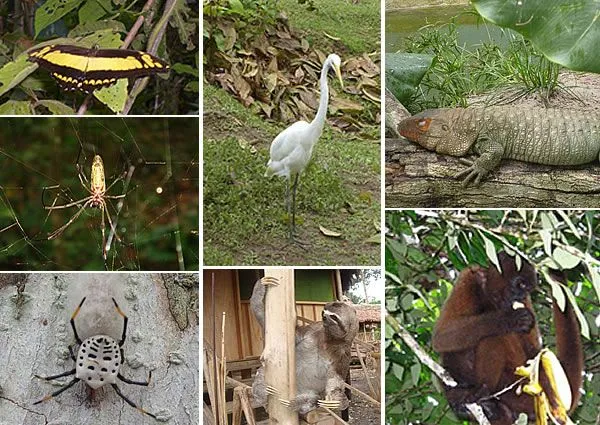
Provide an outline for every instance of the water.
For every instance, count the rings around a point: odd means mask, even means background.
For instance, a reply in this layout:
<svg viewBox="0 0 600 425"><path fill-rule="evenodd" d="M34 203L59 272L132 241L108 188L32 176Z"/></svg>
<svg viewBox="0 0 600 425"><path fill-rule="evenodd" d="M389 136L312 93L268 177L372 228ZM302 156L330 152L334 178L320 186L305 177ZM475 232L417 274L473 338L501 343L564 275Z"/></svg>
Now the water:
<svg viewBox="0 0 600 425"><path fill-rule="evenodd" d="M414 35L421 27L433 24L439 25L451 22L453 18L457 26L458 41L459 45L463 45L469 50L483 42L493 41L500 46L505 46L507 42L506 31L492 24L483 22L481 18L468 7L460 6L445 6L419 9L405 9L386 12L386 38L385 45L386 53L404 51L406 37Z"/></svg>

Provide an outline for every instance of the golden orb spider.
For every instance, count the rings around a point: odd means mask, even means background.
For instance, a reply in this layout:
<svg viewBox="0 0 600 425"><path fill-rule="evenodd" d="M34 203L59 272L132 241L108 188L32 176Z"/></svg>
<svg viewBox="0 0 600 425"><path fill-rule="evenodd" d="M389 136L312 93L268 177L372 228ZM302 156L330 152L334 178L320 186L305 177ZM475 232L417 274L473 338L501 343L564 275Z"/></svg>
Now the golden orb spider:
<svg viewBox="0 0 600 425"><path fill-rule="evenodd" d="M103 258L106 259L105 216L106 215L112 232L116 235L116 230L109 212L106 199L123 199L127 194L115 195L107 195L107 193L115 184L123 179L121 175L106 188L103 160L100 155L95 155L92 163L89 182L89 186L83 181L88 179L81 171L78 162L77 167L79 171L78 176L81 184L90 195L78 200L61 205L43 206L47 210L54 210L70 208L75 206L79 206L79 210L63 225L48 235L48 240L54 239L61 235L85 210L88 207L102 209L102 214L101 225ZM42 201L46 190L56 188L59 186L50 186L43 188Z"/></svg>

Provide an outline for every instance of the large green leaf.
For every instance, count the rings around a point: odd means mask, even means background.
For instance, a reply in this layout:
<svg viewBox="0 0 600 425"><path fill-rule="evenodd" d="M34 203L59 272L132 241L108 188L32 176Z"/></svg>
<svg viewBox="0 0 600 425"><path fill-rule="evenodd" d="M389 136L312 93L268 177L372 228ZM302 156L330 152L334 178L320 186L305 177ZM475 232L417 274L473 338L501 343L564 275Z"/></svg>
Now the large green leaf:
<svg viewBox="0 0 600 425"><path fill-rule="evenodd" d="M28 55L25 52L17 57L15 61L6 63L0 70L0 96L11 90L24 80L26 77L37 69L38 65L27 61Z"/></svg>
<svg viewBox="0 0 600 425"><path fill-rule="evenodd" d="M550 60L573 70L588 71L600 73L600 57L597 53L597 48L600 44L600 3L596 0L525 0L517 1L495 0L472 0L473 4L481 16L497 25L510 28L520 33L527 38Z"/></svg>
<svg viewBox="0 0 600 425"><path fill-rule="evenodd" d="M60 19L72 10L78 8L83 1L84 0L49 0L36 10L34 22L35 32L35 37L37 37L43 29Z"/></svg>
<svg viewBox="0 0 600 425"><path fill-rule="evenodd" d="M404 104L410 100L423 77L431 65L433 59L433 55L409 53L388 53L385 58L385 69L386 86L399 101Z"/></svg>

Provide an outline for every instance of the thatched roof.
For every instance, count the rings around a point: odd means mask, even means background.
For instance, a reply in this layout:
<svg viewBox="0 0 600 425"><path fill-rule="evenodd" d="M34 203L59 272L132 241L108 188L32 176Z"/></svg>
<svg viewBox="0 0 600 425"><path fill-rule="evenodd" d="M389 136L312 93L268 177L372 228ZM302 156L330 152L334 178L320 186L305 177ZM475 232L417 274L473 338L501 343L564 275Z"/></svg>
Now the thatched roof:
<svg viewBox="0 0 600 425"><path fill-rule="evenodd" d="M371 322L381 322L381 316L380 305L376 304L358 304L353 306L356 308L358 318L360 323Z"/></svg>

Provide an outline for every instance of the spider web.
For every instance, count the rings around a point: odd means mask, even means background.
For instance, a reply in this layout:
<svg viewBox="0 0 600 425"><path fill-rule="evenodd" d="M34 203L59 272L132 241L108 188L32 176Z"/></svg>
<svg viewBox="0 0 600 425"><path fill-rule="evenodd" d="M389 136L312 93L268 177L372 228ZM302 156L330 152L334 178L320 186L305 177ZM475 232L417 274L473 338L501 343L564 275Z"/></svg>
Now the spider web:
<svg viewBox="0 0 600 425"><path fill-rule="evenodd" d="M198 241L199 178L198 171L198 141L199 123L197 118L130 118L125 119L111 118L3 118L0 127L0 270L197 270L199 264ZM120 199L106 199L106 207L114 225L114 232L106 218L105 225L106 245L101 233L102 209L88 206L82 211L83 203L67 208L50 210L46 207L63 205L86 198L90 195L80 182L79 169L88 189L92 160L97 153L103 158L106 179L107 195L126 195ZM55 238L49 239L50 234L68 222L78 211L80 215ZM106 259L103 253L106 246Z"/></svg>

